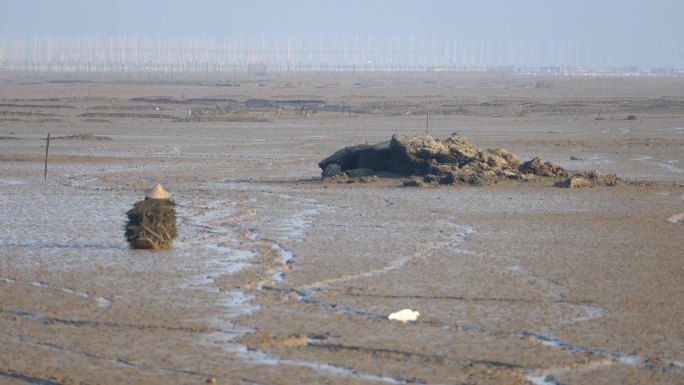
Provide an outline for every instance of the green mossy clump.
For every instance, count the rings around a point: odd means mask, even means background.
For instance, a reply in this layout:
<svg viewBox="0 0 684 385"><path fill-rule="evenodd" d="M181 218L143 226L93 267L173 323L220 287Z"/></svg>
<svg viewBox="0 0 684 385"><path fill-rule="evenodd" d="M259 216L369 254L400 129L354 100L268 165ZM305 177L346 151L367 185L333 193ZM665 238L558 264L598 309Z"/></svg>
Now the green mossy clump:
<svg viewBox="0 0 684 385"><path fill-rule="evenodd" d="M145 200L135 203L133 208L126 213L129 220L126 226L125 235L132 248L137 249L167 249L171 247L173 239L177 236L176 224L175 203L168 199L154 199L146 198Z"/></svg>

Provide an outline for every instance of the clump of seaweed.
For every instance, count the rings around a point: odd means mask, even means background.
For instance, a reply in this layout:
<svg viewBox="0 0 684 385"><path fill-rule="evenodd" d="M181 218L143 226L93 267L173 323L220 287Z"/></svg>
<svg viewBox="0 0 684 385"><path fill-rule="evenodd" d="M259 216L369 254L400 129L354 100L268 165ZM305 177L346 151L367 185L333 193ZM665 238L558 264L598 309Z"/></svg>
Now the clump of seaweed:
<svg viewBox="0 0 684 385"><path fill-rule="evenodd" d="M172 200L168 199L168 195L153 193L148 193L144 201L136 202L131 210L126 213L128 220L125 231L125 237L133 249L167 249L171 247L173 239L177 236L176 223L175 204Z"/></svg>

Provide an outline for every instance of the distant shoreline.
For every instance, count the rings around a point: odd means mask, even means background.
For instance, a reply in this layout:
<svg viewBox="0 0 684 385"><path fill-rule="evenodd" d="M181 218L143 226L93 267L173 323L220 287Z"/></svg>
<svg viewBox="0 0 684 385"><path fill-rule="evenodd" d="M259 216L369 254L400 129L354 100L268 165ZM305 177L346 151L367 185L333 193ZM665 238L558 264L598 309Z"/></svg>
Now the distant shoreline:
<svg viewBox="0 0 684 385"><path fill-rule="evenodd" d="M77 78L81 81L89 79L98 80L146 80L151 81L186 80L222 80L233 83L222 86L237 86L240 81L296 78L321 79L354 79L396 77L406 78L443 77L479 77L484 76L552 78L582 79L601 78L658 78L663 79L684 78L684 68L675 67L659 68L626 67L612 68L559 67L515 67L511 66L462 68L458 67L448 68L437 67L406 69L389 67L377 69L361 68L313 67L309 68L271 69L264 65L262 69L255 71L251 66L239 66L213 69L161 67L157 69L147 69L135 67L119 67L113 66L91 67L80 65L55 66L34 64L30 65L4 65L0 62L0 77L37 77L48 78L56 82L70 82Z"/></svg>

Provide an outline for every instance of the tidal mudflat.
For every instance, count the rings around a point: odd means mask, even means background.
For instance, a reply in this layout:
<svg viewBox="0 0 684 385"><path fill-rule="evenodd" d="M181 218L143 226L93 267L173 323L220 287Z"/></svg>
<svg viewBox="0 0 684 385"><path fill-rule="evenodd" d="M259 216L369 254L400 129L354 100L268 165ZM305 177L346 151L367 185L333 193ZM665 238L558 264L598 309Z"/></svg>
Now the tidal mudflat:
<svg viewBox="0 0 684 385"><path fill-rule="evenodd" d="M546 79L542 88L534 78L476 74L283 74L243 80L130 80L78 77L56 79L4 73L0 81L0 344L0 383L17 384L197 384L214 381L219 384L383 383L470 384L675 384L684 382L684 224L684 82L680 79ZM508 180L485 186L404 187L401 178L382 178L371 183L323 183L317 163L345 146L384 141L394 135L425 134L445 139L455 132L482 148L505 148L527 160L539 155L569 170L594 170L639 183L564 189L543 181ZM127 210L156 182L168 189L176 205L178 237L169 251L131 250L124 236ZM389 321L388 315L406 307L421 312L416 322ZM43 180L46 134L51 133L47 180Z"/></svg>

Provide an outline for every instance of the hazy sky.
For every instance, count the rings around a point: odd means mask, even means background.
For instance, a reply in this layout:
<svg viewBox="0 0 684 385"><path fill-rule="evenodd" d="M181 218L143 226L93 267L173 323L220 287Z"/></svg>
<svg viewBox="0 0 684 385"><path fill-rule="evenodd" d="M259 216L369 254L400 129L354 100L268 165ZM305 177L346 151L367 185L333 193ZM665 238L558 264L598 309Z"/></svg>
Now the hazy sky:
<svg viewBox="0 0 684 385"><path fill-rule="evenodd" d="M600 55L612 55L613 60L625 65L684 65L684 0L469 0L291 0L287 1L247 0L243 1L219 0L117 0L0 0L0 36L101 35L191 36L221 39L237 35L256 38L286 37L299 38L365 37L406 39L413 38L445 40L467 38L484 41L493 45L547 46L551 43L577 47L596 58Z"/></svg>

